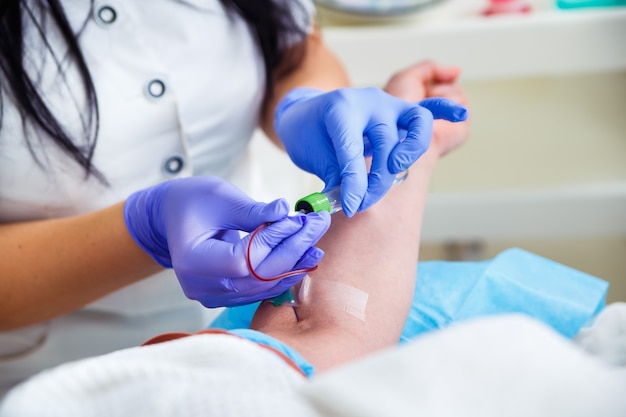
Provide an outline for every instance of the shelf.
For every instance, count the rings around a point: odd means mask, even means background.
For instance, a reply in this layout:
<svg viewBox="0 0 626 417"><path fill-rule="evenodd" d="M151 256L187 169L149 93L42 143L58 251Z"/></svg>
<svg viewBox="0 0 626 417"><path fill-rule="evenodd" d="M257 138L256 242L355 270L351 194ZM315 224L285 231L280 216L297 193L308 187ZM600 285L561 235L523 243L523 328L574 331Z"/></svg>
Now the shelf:
<svg viewBox="0 0 626 417"><path fill-rule="evenodd" d="M541 239L558 237L567 239L593 236L616 237L626 236L626 222L623 217L626 212L626 182L613 182L563 187L516 190L505 190L489 192L435 193L428 198L421 241L429 243L443 243L453 241L483 241L505 239Z"/></svg>
<svg viewBox="0 0 626 417"><path fill-rule="evenodd" d="M380 85L396 71L418 61L426 59L463 68L463 80L485 80L620 71L626 70L626 8L560 10L551 8L536 8L531 14L482 17L474 4L474 10L469 10L466 2L463 9L448 14L436 10L423 16L386 24L335 25L322 23L322 31L327 44L340 58L346 67L355 86ZM465 0L451 0L445 10L456 10L453 6Z"/></svg>

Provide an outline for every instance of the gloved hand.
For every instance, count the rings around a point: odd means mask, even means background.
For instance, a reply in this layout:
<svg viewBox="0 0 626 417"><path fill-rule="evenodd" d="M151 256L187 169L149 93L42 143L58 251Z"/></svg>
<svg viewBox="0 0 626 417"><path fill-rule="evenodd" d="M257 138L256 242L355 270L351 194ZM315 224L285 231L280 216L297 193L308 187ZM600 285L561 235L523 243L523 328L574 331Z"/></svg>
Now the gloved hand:
<svg viewBox="0 0 626 417"><path fill-rule="evenodd" d="M342 204L345 214L350 217L357 211L365 210L381 198L392 185L395 175L409 168L428 148L432 134L433 117L453 121L464 121L467 117L466 107L444 98L431 98L423 100L416 104L399 99L377 88L347 88L326 92L309 88L296 88L283 97L276 108L274 123L276 131L290 157L297 166L316 175L325 182L325 190L341 185ZM368 175L364 154L364 137L371 146L373 160Z"/></svg>
<svg viewBox="0 0 626 417"><path fill-rule="evenodd" d="M271 277L290 270L314 267L323 256L323 251L313 246L328 229L331 220L327 213L311 213L307 215L288 216L289 206L283 198L267 204L254 201L233 185L218 177L204 176L171 180L133 194L127 200L124 207L126 225L134 240L163 267L173 267L186 296L199 301L207 307L236 306L278 296L302 279L304 274L269 282L259 281L251 275L246 263L246 252L250 235L240 238L239 230L250 232L265 223L273 223L256 234L250 249L250 261L256 272L263 277Z"/></svg>
<svg viewBox="0 0 626 417"><path fill-rule="evenodd" d="M428 97L445 97L465 106L469 105L467 96L458 82L461 72L460 68L452 66L444 66L432 61L422 61L411 65L393 74L384 87L386 92L396 97L409 101L417 102ZM438 157L442 157L463 145L469 138L470 129L469 119L459 123L452 123L445 120L436 120L433 124L433 134L428 151Z"/></svg>

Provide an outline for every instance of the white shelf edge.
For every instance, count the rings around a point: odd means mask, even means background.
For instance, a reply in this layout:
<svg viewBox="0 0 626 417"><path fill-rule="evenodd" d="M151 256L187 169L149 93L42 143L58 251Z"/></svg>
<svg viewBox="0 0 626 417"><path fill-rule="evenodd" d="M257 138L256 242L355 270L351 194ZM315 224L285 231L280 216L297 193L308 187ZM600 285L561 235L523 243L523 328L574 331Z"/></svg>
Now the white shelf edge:
<svg viewBox="0 0 626 417"><path fill-rule="evenodd" d="M540 189L437 193L431 194L427 203L422 234L422 243L438 243L452 241L460 241L535 238L563 238L593 236L626 236L626 182L615 182Z"/></svg>
<svg viewBox="0 0 626 417"><path fill-rule="evenodd" d="M495 18L469 17L446 20L405 22L392 25L338 26L322 27L322 33L328 45L340 58L345 65L354 85L380 85L396 71L421 60L428 59L463 68L463 80L499 79L568 74L606 72L626 70L626 8L539 11L529 15L504 16Z"/></svg>

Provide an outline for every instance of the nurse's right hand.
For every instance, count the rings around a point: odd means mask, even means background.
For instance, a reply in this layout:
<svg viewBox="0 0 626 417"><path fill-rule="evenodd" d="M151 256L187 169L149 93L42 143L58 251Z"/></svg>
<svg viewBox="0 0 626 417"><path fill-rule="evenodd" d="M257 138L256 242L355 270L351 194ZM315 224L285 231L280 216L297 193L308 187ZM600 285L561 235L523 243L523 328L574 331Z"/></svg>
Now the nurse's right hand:
<svg viewBox="0 0 626 417"><path fill-rule="evenodd" d="M267 204L254 201L235 186L218 177L200 176L168 181L133 194L127 200L124 207L126 225L135 241L163 267L173 267L186 296L200 302L207 307L234 306L246 304L278 296L301 280L304 274L269 282L259 280L252 276L246 264L248 245L252 235L240 237L239 231L251 232L264 223L272 223L257 233L250 247L250 263L259 276L269 277L293 270L311 268L319 262L324 252L314 246L329 227L331 217L325 213L311 213L307 215L288 216L289 206L283 198Z"/></svg>

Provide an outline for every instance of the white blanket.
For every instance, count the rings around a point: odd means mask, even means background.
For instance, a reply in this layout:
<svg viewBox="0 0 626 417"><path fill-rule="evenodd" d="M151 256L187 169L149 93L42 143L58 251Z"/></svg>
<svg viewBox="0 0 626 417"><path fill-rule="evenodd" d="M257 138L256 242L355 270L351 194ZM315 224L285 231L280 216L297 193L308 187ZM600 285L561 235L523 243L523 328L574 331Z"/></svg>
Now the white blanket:
<svg viewBox="0 0 626 417"><path fill-rule="evenodd" d="M310 406L295 394L295 390L308 382L305 378L274 353L251 342L234 336L210 334L188 337L164 343L118 351L111 354L70 363L42 373L10 391L0 409L0 417L128 417L262 416L273 417L314 416Z"/></svg>
<svg viewBox="0 0 626 417"><path fill-rule="evenodd" d="M610 365L599 358L590 355L541 323L522 316L501 316L470 321L437 333L432 333L405 346L374 355L321 376L302 389L306 398L327 416L356 417L392 417L396 416L461 417L622 417L626 416L626 362L619 367ZM621 344L622 356L626 351L626 321L611 324L612 329L621 327L621 332L607 331L617 337L603 340L614 346L613 354ZM626 314L626 303L621 309Z"/></svg>
<svg viewBox="0 0 626 417"><path fill-rule="evenodd" d="M572 417L583 416L626 417L626 364L619 358L626 358L626 304L604 310L611 320L598 320L598 332L589 330L582 345L591 346L590 350L609 352L607 364L538 322L522 316L502 316L468 321L443 331L431 333L409 344L378 353L338 368L307 381L275 354L248 341L227 335L199 335L161 344L119 351L108 355L67 364L41 374L14 389L0 408L0 417L65 417L246 416L297 417L320 416L386 416Z"/></svg>

